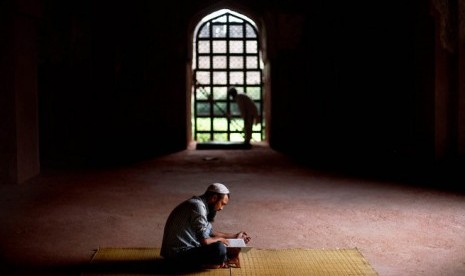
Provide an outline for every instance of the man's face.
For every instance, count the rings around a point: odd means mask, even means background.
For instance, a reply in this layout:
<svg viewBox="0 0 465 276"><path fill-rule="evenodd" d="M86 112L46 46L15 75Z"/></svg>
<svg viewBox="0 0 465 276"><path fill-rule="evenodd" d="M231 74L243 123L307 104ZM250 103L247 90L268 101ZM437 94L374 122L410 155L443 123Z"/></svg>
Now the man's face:
<svg viewBox="0 0 465 276"><path fill-rule="evenodd" d="M225 205L227 205L229 200L229 196L227 195L221 198L221 197L216 195L212 197L211 201L208 205L209 210L208 219L209 222L213 222L217 212L222 210L223 209Z"/></svg>
<svg viewBox="0 0 465 276"><path fill-rule="evenodd" d="M214 210L217 211L221 211L226 204L227 206L229 199L229 197L230 196L226 195L223 197L218 196L215 198L217 198L215 202L214 203Z"/></svg>

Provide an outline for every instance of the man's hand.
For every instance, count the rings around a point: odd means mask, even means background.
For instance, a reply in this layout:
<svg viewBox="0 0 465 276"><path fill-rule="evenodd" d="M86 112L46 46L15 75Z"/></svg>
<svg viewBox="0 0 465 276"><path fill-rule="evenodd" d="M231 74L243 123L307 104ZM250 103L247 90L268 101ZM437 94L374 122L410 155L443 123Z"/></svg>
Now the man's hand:
<svg viewBox="0 0 465 276"><path fill-rule="evenodd" d="M229 241L225 238L221 238L220 240L224 245L229 246Z"/></svg>
<svg viewBox="0 0 465 276"><path fill-rule="evenodd" d="M215 242L220 242L227 246L229 245L229 240L228 242L227 238L221 237L209 237L211 238L204 239L202 242L202 244L209 245L207 244L211 244Z"/></svg>
<svg viewBox="0 0 465 276"><path fill-rule="evenodd" d="M236 236L236 238L239 238L243 239L246 244L251 240L251 237L248 236L246 232L243 231L239 232Z"/></svg>

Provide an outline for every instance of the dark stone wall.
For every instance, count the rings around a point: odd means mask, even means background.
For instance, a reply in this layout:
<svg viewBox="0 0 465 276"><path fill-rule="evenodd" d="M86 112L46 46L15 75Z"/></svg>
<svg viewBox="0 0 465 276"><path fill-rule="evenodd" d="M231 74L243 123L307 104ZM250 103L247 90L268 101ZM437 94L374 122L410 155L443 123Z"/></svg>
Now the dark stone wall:
<svg viewBox="0 0 465 276"><path fill-rule="evenodd" d="M358 6L352 2L342 2L337 5L327 3L314 6L304 14L302 40L296 48L279 50L272 61L272 131L270 141L273 147L299 156L312 162L338 163L348 165L347 161L368 165L375 163L409 162L434 158L432 102L434 95L433 75L434 71L434 35L427 4L415 3L364 3Z"/></svg>
<svg viewBox="0 0 465 276"><path fill-rule="evenodd" d="M16 169L14 165L16 161L13 144L14 146L16 142L15 132L14 100L14 91L12 82L13 78L13 70L9 69L13 67L12 54L12 45L11 47L13 25L11 17L7 12L8 10L13 9L5 2L0 2L0 34L4 39L0 40L0 118L0 182L10 182L10 179L13 179Z"/></svg>
<svg viewBox="0 0 465 276"><path fill-rule="evenodd" d="M54 165L65 164L79 165L108 164L130 161L184 149L187 143L185 64L185 45L181 39L185 30L181 30L170 13L149 5L147 1L70 1L66 2L52 1L48 7L47 21L44 25L43 34L41 72L41 126L42 156L46 164Z"/></svg>
<svg viewBox="0 0 465 276"><path fill-rule="evenodd" d="M41 19L41 6L39 2L23 0L21 1L0 1L0 8L0 131L0 184L22 183L40 173L39 161L38 116L38 87L37 83L38 43L38 26Z"/></svg>

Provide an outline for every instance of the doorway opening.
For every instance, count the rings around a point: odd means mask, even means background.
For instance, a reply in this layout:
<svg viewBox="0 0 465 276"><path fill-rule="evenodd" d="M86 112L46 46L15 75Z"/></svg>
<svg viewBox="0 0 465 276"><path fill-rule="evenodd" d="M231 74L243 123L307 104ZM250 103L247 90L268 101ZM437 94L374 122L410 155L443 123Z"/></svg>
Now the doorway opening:
<svg viewBox="0 0 465 276"><path fill-rule="evenodd" d="M229 87L235 86L239 92L247 94L254 102L257 107L260 117L259 122L252 127L252 142L260 142L265 140L264 87L263 65L261 47L257 26L250 18L225 8L204 17L196 26L193 37L192 75L191 114L192 132L193 140L197 142L218 142L222 143L235 142L240 142L244 140L243 123L239 110L235 102L229 98L227 92Z"/></svg>

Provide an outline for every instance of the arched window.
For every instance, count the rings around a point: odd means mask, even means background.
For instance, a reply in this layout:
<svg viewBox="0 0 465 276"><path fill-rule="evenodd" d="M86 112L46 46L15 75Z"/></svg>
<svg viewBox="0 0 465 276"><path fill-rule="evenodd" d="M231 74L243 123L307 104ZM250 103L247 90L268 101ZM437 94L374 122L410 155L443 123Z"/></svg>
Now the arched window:
<svg viewBox="0 0 465 276"><path fill-rule="evenodd" d="M253 126L252 141L264 141L263 86L263 66L261 55L258 32L257 28L253 21L244 16L229 10L223 9L204 18L197 26L194 34L193 49L193 70L194 84L192 98L192 122L194 141L203 142L213 141L217 142L238 141L243 141L243 122L236 104L227 96L227 88L234 85L238 91L246 94L253 99L262 118L260 123Z"/></svg>

